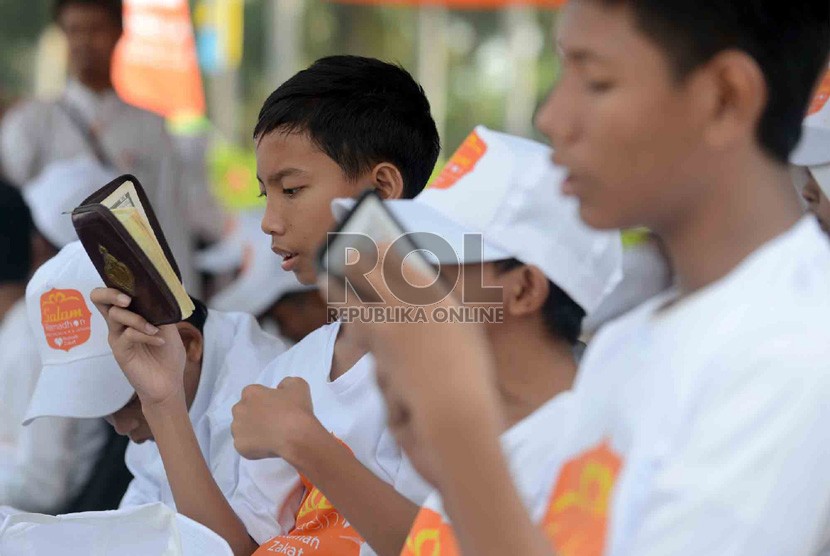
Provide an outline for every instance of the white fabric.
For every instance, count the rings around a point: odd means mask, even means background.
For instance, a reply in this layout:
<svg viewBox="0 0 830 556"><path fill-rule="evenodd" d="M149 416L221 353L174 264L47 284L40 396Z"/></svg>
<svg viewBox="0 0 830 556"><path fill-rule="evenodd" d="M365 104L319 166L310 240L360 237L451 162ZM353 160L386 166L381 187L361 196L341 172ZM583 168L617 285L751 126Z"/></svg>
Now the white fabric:
<svg viewBox="0 0 830 556"><path fill-rule="evenodd" d="M9 516L0 526L0 554L7 556L27 556L45 554L59 554L66 556L233 556L230 548L226 542L214 532L159 503L130 509L106 512L87 512L54 517L40 514L20 514Z"/></svg>
<svg viewBox="0 0 830 556"><path fill-rule="evenodd" d="M572 412L572 393L564 392L554 397L530 415L509 429L501 438L502 450L508 462L512 476L526 506L530 509L535 505L538 492L538 478L541 472L548 468L548 463L552 451L556 450L556 444L551 435L551 430L566 427ZM446 524L451 522L443 507L443 501L439 491L433 490L421 506L440 515Z"/></svg>
<svg viewBox="0 0 830 556"><path fill-rule="evenodd" d="M51 162L32 180L23 187L23 196L31 211L33 220L37 229L51 244L59 249L78 238L71 219L71 212L85 199L118 176L115 170L105 168L87 154L71 159Z"/></svg>
<svg viewBox="0 0 830 556"><path fill-rule="evenodd" d="M201 451L221 491L229 498L235 487L240 457L234 448L230 428L232 419L231 408L238 401L245 386L254 383L256 378L269 363L284 351L285 347L279 340L263 332L252 316L240 313L225 313L210 309L204 330L204 350L201 374L196 395L189 413ZM146 442L141 445L130 442L125 457L128 468L135 477L121 502L121 508L155 502L161 502L175 509L175 505L158 448L154 442Z"/></svg>
<svg viewBox="0 0 830 556"><path fill-rule="evenodd" d="M552 428L550 434L564 455L554 455L539 482L537 517L543 516L551 505L550 494L563 466L603 444L619 456L622 466L612 490L604 555L616 556L715 555L801 555L830 553L830 409L830 326L830 246L812 217L806 217L792 229L756 251L726 277L699 292L663 309L672 292L657 298L603 329L588 349L574 386L573 426L563 434Z"/></svg>
<svg viewBox="0 0 830 556"><path fill-rule="evenodd" d="M80 242L76 241L65 247L55 256L40 267L27 285L26 294L29 324L34 334L33 342L37 347L44 368L33 394L24 425L39 417L48 416L84 418L103 417L121 409L133 397L134 391L115 360L108 342L108 329L104 319L89 297L92 290L104 284Z"/></svg>
<svg viewBox="0 0 830 556"><path fill-rule="evenodd" d="M791 164L810 167L820 165L830 164L830 71L827 71L818 89L811 108L815 107L818 110L810 114L804 121L802 127L802 139L790 158Z"/></svg>
<svg viewBox="0 0 830 556"><path fill-rule="evenodd" d="M146 190L182 274L189 293L199 296L197 277L192 269L192 252L187 217L187 192L180 185L180 169L173 144L165 130L163 120L156 115L124 103L113 90L98 95L76 81L70 81L62 99L74 108L95 130L102 146L119 171L135 175ZM22 104L7 113L0 128L0 162L7 177L21 187L35 178L51 162L76 158L81 155L93 156L92 151L83 135L56 101L42 101L36 100Z"/></svg>
<svg viewBox="0 0 830 556"><path fill-rule="evenodd" d="M262 213L253 212L240 215L235 229L225 240L197 255L197 265L203 270L232 270L239 269L239 274L235 280L217 293L210 301L210 306L223 311L241 311L259 317L283 296L296 291L306 291L314 288L300 283L293 272L287 272L281 268L281 258L272 252L270 238L263 233L261 227Z"/></svg>
<svg viewBox="0 0 830 556"><path fill-rule="evenodd" d="M538 267L588 313L592 313L622 279L622 248L619 233L594 231L581 222L577 200L563 196L560 187L566 171L552 164L550 147L529 140L500 133L478 126L459 148L433 183L413 200L401 200L385 202L407 232L430 232L439 236L454 249L455 255L451 260L435 257L443 264L485 262L512 257ZM465 234L482 234L485 244L481 254L465 250ZM338 199L333 204L334 215L341 218L348 203ZM419 248L430 248L419 241Z"/></svg>
<svg viewBox="0 0 830 556"><path fill-rule="evenodd" d="M76 495L87 480L95 460L106 439L106 424L101 421L47 418L27 428L21 425L41 370L41 364L35 344L35 338L27 320L25 300L20 300L5 317L0 326L0 505L8 505L28 511L56 511Z"/></svg>
<svg viewBox="0 0 830 556"><path fill-rule="evenodd" d="M375 382L373 361L370 355L365 356L350 370L333 382L329 380L334 347L340 325L336 323L317 329L267 367L257 382L273 388L286 376L297 376L309 382L315 414L323 426L348 446L359 461L382 480L392 485L415 503L421 503L431 489L406 463L386 426L386 412L384 402ZM242 459L240 463L239 483L230 503L253 538L261 544L278 535L287 534L292 529L302 493L299 474L282 459L251 461ZM364 542L363 554L368 552Z"/></svg>

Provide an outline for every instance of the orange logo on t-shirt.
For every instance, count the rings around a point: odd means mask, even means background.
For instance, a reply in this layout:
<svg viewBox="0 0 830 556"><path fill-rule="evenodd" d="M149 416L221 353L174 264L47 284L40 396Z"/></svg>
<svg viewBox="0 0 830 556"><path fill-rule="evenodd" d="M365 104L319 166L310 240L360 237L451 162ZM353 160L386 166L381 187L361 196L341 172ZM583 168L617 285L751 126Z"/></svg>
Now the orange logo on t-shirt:
<svg viewBox="0 0 830 556"><path fill-rule="evenodd" d="M427 508L421 508L407 538L401 556L458 556L460 552L452 527L444 521L441 515L434 511Z"/></svg>
<svg viewBox="0 0 830 556"><path fill-rule="evenodd" d="M64 290L53 289L41 295L41 320L47 343L52 349L68 351L84 343L89 340L91 331L91 314L81 293L76 290L68 289Z"/></svg>
<svg viewBox="0 0 830 556"><path fill-rule="evenodd" d="M448 189L464 176L473 170L478 162L483 157L487 150L487 145L474 130L465 140L451 158L441 172L430 186L433 189Z"/></svg>
<svg viewBox="0 0 830 556"><path fill-rule="evenodd" d="M601 556L604 550L607 528L607 522L612 491L620 471L622 461L606 441L598 446L580 455L566 463L560 473L547 512L542 523L545 532L559 556Z"/></svg>
<svg viewBox="0 0 830 556"><path fill-rule="evenodd" d="M298 511L294 529L286 535L280 535L266 542L255 552L253 556L265 556L271 554L282 554L288 556L307 556L311 555L340 556L358 556L363 539L349 523L328 500L319 489L312 484L307 478L301 475L300 477L305 488L305 493Z"/></svg>
<svg viewBox="0 0 830 556"><path fill-rule="evenodd" d="M822 110L830 98L830 70L825 75L819 86L808 111L808 116L818 113Z"/></svg>

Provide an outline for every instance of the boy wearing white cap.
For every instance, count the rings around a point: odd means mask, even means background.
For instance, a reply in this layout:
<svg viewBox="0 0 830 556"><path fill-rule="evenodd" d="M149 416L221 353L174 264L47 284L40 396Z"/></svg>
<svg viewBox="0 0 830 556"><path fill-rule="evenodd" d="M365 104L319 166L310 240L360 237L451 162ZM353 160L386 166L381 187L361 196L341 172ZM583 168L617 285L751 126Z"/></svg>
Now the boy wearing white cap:
<svg viewBox="0 0 830 556"><path fill-rule="evenodd" d="M395 328L369 325L361 329L375 357L396 433L429 453L463 554L666 556L829 553L830 547L830 373L826 372L830 348L830 245L812 216L804 217L792 190L788 166L813 89L826 68L830 38L830 6L827 2L570 0L558 19L557 47L563 62L559 82L537 116L537 125L553 142L555 160L569 171L561 190L579 199L582 220L598 229L646 226L663 239L677 275L676 286L604 328L589 346L574 385L571 417L563 424L548 422L552 444L547 467L532 483L535 493L516 491L498 441L501 419L495 391L486 376L495 368L481 329L437 322ZM410 346L428 342L432 349L416 355ZM438 537L439 524L418 540Z"/></svg>
<svg viewBox="0 0 830 556"><path fill-rule="evenodd" d="M43 367L25 421L36 427L43 417L60 416L70 426L79 427L91 418L105 417L120 435L129 436L131 441L126 451L126 463L134 477L121 503L121 507L160 502L176 508L158 450L152 441L152 435L135 392L116 362L108 343L106 322L89 300L89 292L103 283L80 243L74 242L63 248L58 255L42 266L31 280L27 289L29 321L36 334ZM190 318L176 325L185 348L184 390L189 414L202 452L218 485L229 496L236 484L238 458L230 436L231 408L243 387L253 381L262 368L285 349L277 339L262 332L255 320L249 315L208 310L195 299L196 309Z"/></svg>
<svg viewBox="0 0 830 556"><path fill-rule="evenodd" d="M536 142L500 133L478 126L462 144L430 187L413 200L398 200L385 203L405 231L438 235L451 249L433 249L421 241L418 246L431 252L432 262L440 263L442 273L466 307L483 307L466 288L473 285L502 290L499 298L504 317L483 325L496 362L495 379L507 430L501 440L517 481L536 475L551 445L545 431L554 423L563 423L570 412L570 388L578 368L574 353L584 316L596 310L622 279L622 249L619 232L594 232L580 221L576 202L558 194L549 194L550 185L564 180L564 171L550 163L551 149ZM376 515L376 552L384 555L432 553L420 537L443 515L440 494L435 490L424 503L414 522L395 522L388 516ZM403 447L420 473L430 481L436 481L429 454L404 443ZM337 200L333 209L341 215L354 201ZM289 455L302 463L315 456L310 450ZM482 246L471 248L469 236L480 235ZM348 520L347 504L339 506Z"/></svg>
<svg viewBox="0 0 830 556"><path fill-rule="evenodd" d="M803 185L801 193L809 209L817 218L825 233L830 233L830 176L830 71L828 71L819 87L810 107L803 125L803 136L800 144L790 158L791 163L803 172Z"/></svg>

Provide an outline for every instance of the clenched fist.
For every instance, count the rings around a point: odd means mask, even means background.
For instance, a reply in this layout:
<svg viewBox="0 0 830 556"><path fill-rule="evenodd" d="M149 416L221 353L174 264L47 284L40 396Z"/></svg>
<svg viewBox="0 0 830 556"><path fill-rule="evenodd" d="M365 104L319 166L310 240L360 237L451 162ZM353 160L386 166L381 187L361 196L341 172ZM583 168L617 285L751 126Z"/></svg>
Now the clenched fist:
<svg viewBox="0 0 830 556"><path fill-rule="evenodd" d="M236 450L246 459L259 459L280 457L293 464L301 455L305 445L321 432L325 437L329 435L314 415L312 401L308 383L300 378L290 377L282 380L275 390L261 385L252 385L245 388L242 393L241 400L232 408L233 420L231 429Z"/></svg>

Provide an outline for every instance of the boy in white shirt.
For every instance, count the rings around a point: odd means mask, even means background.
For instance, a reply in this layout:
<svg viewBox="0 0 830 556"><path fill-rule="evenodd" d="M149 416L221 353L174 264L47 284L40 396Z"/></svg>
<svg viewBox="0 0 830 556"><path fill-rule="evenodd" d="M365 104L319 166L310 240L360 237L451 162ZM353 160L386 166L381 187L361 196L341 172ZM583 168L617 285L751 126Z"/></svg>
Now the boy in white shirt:
<svg viewBox="0 0 830 556"><path fill-rule="evenodd" d="M107 326L100 314L92 307L88 292L103 283L80 243L76 241L68 245L37 271L27 287L28 318L44 365L33 394L24 425L37 426L41 421L48 425L51 417L60 417L68 423L89 422L94 418L105 417L118 433L131 438L124 458L134 478L121 501L121 507L161 502L175 509L175 503L165 475L160 456L135 391L119 368L107 342ZM231 407L244 387L253 381L263 367L285 349L279 340L263 332L250 315L209 310L195 299L196 309L191 317L175 326L185 347L186 359L183 383L189 415L202 453L219 487L228 497L235 489L239 456L234 449L230 435Z"/></svg>
<svg viewBox="0 0 830 556"><path fill-rule="evenodd" d="M463 553L481 555L668 555L821 554L830 550L830 428L830 378L826 365L830 351L830 245L812 216L802 217L787 168L812 91L826 65L830 43L830 6L826 2L640 1L573 0L563 9L557 41L564 60L562 78L536 119L553 143L556 161L570 172L561 189L579 199L583 221L600 229L646 225L664 240L676 272L677 286L599 332L582 362L573 391L573 414L562 427L546 423L553 444L547 469L534 481L530 514L513 484L498 442L500 415L493 388L485 378L494 365L480 330L448 323L417 324L406 327L365 326L359 331L375 357L396 435L430 453L439 486ZM413 346L425 344L432 348L416 355Z"/></svg>
<svg viewBox="0 0 830 556"><path fill-rule="evenodd" d="M96 290L91 296L108 319L112 351L136 389L162 455L178 510L222 535L237 554L250 554L271 538L282 535L286 554L312 547L328 554L357 554L365 544L336 508L354 505L356 520L371 525L377 508L411 520L410 504L401 505L395 486L419 502L429 490L419 480L396 486L401 460L399 452L385 429L383 407L366 350L353 342L351 326L329 325L311 334L265 370L259 381L266 385L249 387L243 393L248 420L234 425L234 444L245 457L266 460L240 463L240 483L231 506L213 480L196 448L192 428L185 418L180 381L183 357L181 344L171 327L154 328L126 308L131 300L114 290ZM320 60L281 85L264 104L255 132L258 177L268 205L261 229L271 236L272 250L283 258L282 269L294 272L302 284L316 283L316 254L333 224L330 203L335 198L356 196L369 186L386 198L414 197L425 186L437 158L440 142L424 91L403 68L368 58L337 56ZM339 464L333 469L308 469L294 462L307 480L303 484L295 469L286 463L293 442L313 440ZM299 423L316 423L314 432L327 431L324 435L298 438ZM315 487L325 482L329 503ZM263 545L259 550L272 553L273 545ZM385 481L376 483L377 472Z"/></svg>

